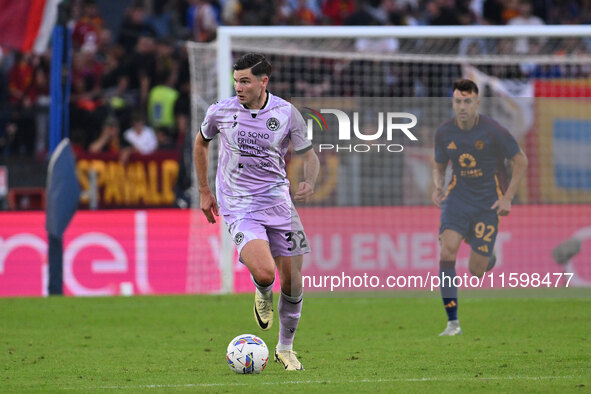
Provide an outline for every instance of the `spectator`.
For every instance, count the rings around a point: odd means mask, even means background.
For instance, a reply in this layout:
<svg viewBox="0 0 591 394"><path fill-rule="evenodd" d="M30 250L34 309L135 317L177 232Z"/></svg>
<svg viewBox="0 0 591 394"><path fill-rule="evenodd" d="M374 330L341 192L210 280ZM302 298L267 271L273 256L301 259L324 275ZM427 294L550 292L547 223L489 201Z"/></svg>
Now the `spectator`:
<svg viewBox="0 0 591 394"><path fill-rule="evenodd" d="M104 65L97 60L94 52L90 50L84 50L74 54L72 61L72 100L81 108L89 110L93 110L101 103L97 100L101 97L101 82L104 70Z"/></svg>
<svg viewBox="0 0 591 394"><path fill-rule="evenodd" d="M191 117L191 84L188 57L187 48L184 46L179 49L180 54L179 59L179 68L178 77L176 83L176 88L179 93L179 95L176 101L174 110L176 127L176 141L179 146L183 145L186 139L189 141L190 146L192 141L186 136L190 136L189 129L189 121Z"/></svg>
<svg viewBox="0 0 591 394"><path fill-rule="evenodd" d="M540 18L532 14L532 5L530 0L521 0L518 7L518 15L509 20L508 25L544 25L544 21ZM520 38L516 39L514 48L516 53L522 54L526 54L530 52L529 46L529 42L528 38Z"/></svg>
<svg viewBox="0 0 591 394"><path fill-rule="evenodd" d="M156 136L158 143L158 150L175 150L177 147L176 143L173 140L171 134L171 128L164 126L160 126L155 129Z"/></svg>
<svg viewBox="0 0 591 394"><path fill-rule="evenodd" d="M123 135L124 140L129 146L121 150L120 161L126 163L132 153L138 153L144 155L152 154L158 147L158 140L154 131L152 128L147 126L145 122L145 118L143 114L139 112L135 112L132 116L132 127L125 131Z"/></svg>
<svg viewBox="0 0 591 394"><path fill-rule="evenodd" d="M503 7L502 17L504 24L507 24L510 20L519 15L519 10L520 0L505 0L504 9Z"/></svg>
<svg viewBox="0 0 591 394"><path fill-rule="evenodd" d="M483 23L491 25L499 25L504 24L503 17L504 4L502 0L485 0L482 11Z"/></svg>
<svg viewBox="0 0 591 394"><path fill-rule="evenodd" d="M523 77L522 70L518 65L514 64L496 64L492 65L491 72L487 73L502 79L519 79ZM497 45L495 52L500 56L510 56L514 54L514 40L510 38L506 38L498 40Z"/></svg>
<svg viewBox="0 0 591 394"><path fill-rule="evenodd" d="M458 10L455 8L455 4L452 0L451 2L446 0L432 0L428 5L428 9L430 14L429 25L457 25L461 24L458 14Z"/></svg>
<svg viewBox="0 0 591 394"><path fill-rule="evenodd" d="M6 131L6 112L7 93L6 89L7 85L6 76L7 65L6 67L7 59L7 54L0 44L0 157L5 154L5 150L8 144L7 136Z"/></svg>
<svg viewBox="0 0 591 394"><path fill-rule="evenodd" d="M123 47L126 53L131 53L136 47L138 41L141 36L148 36L155 37L156 33L152 26L147 21L146 13L140 1L139 3L133 5L128 9L121 25L118 39L118 43Z"/></svg>
<svg viewBox="0 0 591 394"><path fill-rule="evenodd" d="M128 92L129 80L126 68L122 60L124 55L122 47L115 44L107 53L104 63L104 69L101 81L101 94L105 110L112 113L119 121L122 128L128 125L132 109L131 103L134 103L134 97Z"/></svg>
<svg viewBox="0 0 591 394"><path fill-rule="evenodd" d="M35 106L35 124L36 128L35 132L36 138L34 150L35 154L43 156L46 150L46 143L48 134L49 116L50 94L49 80L50 66L49 53L45 56L41 56L39 62L34 72L33 83L36 95L34 104Z"/></svg>
<svg viewBox="0 0 591 394"><path fill-rule="evenodd" d="M191 114L190 91L190 81L180 85L179 96L175 103L174 114L175 112L176 134L177 134L176 139L179 146L183 145L185 140L189 134L188 131Z"/></svg>
<svg viewBox="0 0 591 394"><path fill-rule="evenodd" d="M279 0L275 3L273 20L275 25L290 25L294 20L294 11L290 4L288 0Z"/></svg>
<svg viewBox="0 0 591 394"><path fill-rule="evenodd" d="M116 46L107 52L104 64L104 68L101 80L101 88L103 93L103 97L107 98L118 97L123 97L128 87L129 79L124 66L122 63L123 61L124 53L121 47Z"/></svg>
<svg viewBox="0 0 591 394"><path fill-rule="evenodd" d="M241 25L240 16L242 9L241 5L239 0L226 0L223 6L221 13L221 17L224 25L236 26ZM283 24L281 20L277 24ZM286 0L281 0L277 2L282 2Z"/></svg>
<svg viewBox="0 0 591 394"><path fill-rule="evenodd" d="M104 62L108 54L113 48L117 47L113 41L113 36L112 31L104 27L99 34L98 39L96 43L97 47L96 54L100 61Z"/></svg>
<svg viewBox="0 0 591 394"><path fill-rule="evenodd" d="M33 77L34 69L31 63L32 54L23 54L16 51L14 64L9 73L9 102L14 105L28 105L32 100L33 91L32 87L33 83Z"/></svg>
<svg viewBox="0 0 591 394"><path fill-rule="evenodd" d="M172 3L166 0L153 0L153 13L147 18L148 22L152 27L156 33L158 38L166 37L171 35L173 30L173 15L171 11Z"/></svg>
<svg viewBox="0 0 591 394"><path fill-rule="evenodd" d="M128 60L126 65L129 82L129 88L130 92L134 97L134 104L140 107L145 108L147 101L149 90L155 79L156 69L155 42L153 36L145 35L139 38L134 52Z"/></svg>
<svg viewBox="0 0 591 394"><path fill-rule="evenodd" d="M80 19L76 23L72 35L72 41L74 49L80 49L86 42L90 41L97 42L103 28L104 22L100 15L96 4L96 0L85 0L83 7L83 13Z"/></svg>
<svg viewBox="0 0 591 394"><path fill-rule="evenodd" d="M322 2L322 12L325 18L325 21L330 25L343 25L347 17L352 14L355 10L355 1L351 0L326 0Z"/></svg>
<svg viewBox="0 0 591 394"><path fill-rule="evenodd" d="M307 72L303 73L302 77L295 82L295 91L294 96L301 96L320 97L328 93L331 88L331 78L332 72L329 64L327 64L325 60L313 57L305 64Z"/></svg>
<svg viewBox="0 0 591 394"><path fill-rule="evenodd" d="M119 131L120 133L119 123L117 119L111 116L106 118L105 122L103 124L101 133L99 137L94 141L90 145L88 149L90 153L108 152L114 153L118 153L120 149L120 144Z"/></svg>
<svg viewBox="0 0 591 394"><path fill-rule="evenodd" d="M471 9L469 0L456 0L456 4L458 20L461 25L469 25L478 24L479 19L477 14Z"/></svg>
<svg viewBox="0 0 591 394"><path fill-rule="evenodd" d="M37 91L35 85L35 70L36 56L31 54L22 54L18 51L15 55L15 62L9 72L8 85L10 112L11 120L7 127L7 137L13 153L28 154L32 153L35 140L35 120L34 107L37 97Z"/></svg>
<svg viewBox="0 0 591 394"><path fill-rule="evenodd" d="M392 25L404 25L408 24L406 16L411 14L411 10L410 5L405 4L401 4L395 0L385 0L382 5L382 7L388 16L388 20L387 24Z"/></svg>
<svg viewBox="0 0 591 394"><path fill-rule="evenodd" d="M585 14L588 14L590 6L589 6L588 2L584 2L573 0L569 0L567 1L553 1L551 8L550 16L552 23L567 24L576 24L580 23Z"/></svg>
<svg viewBox="0 0 591 394"><path fill-rule="evenodd" d="M176 81L180 65L175 52L174 43L171 39L165 38L157 39L155 51L155 77L160 75L169 74L173 82ZM157 83L159 81L153 81Z"/></svg>
<svg viewBox="0 0 591 394"><path fill-rule="evenodd" d="M388 20L388 16L380 6L382 1L378 0L360 0L358 9L344 20L344 25L385 25Z"/></svg>
<svg viewBox="0 0 591 394"><path fill-rule="evenodd" d="M274 12L273 7L270 7L267 1L263 0L240 0L242 8L241 18L243 25L269 25L274 24L273 16Z"/></svg>
<svg viewBox="0 0 591 394"><path fill-rule="evenodd" d="M175 121L174 112L175 104L179 95L178 91L174 87L174 82L172 74L165 69L159 77L160 79L159 83L150 90L147 107L149 124L152 128L165 127L171 129L175 127Z"/></svg>
<svg viewBox="0 0 591 394"><path fill-rule="evenodd" d="M316 25L316 16L313 10L309 6L307 0L297 0L297 7L294 14L296 20L295 24L304 25Z"/></svg>
<svg viewBox="0 0 591 394"><path fill-rule="evenodd" d="M80 138L80 142L86 147L90 141L94 140L99 133L104 116L102 112L102 99L101 82L104 66L98 61L93 51L79 51L73 55L71 77L70 112L70 124L72 128L85 130L85 136Z"/></svg>
<svg viewBox="0 0 591 394"><path fill-rule="evenodd" d="M192 0L193 6L189 8L189 12L192 19L191 21L192 27L192 39L198 42L209 42L215 40L217 28L219 24L218 20L219 10L215 8L209 0Z"/></svg>

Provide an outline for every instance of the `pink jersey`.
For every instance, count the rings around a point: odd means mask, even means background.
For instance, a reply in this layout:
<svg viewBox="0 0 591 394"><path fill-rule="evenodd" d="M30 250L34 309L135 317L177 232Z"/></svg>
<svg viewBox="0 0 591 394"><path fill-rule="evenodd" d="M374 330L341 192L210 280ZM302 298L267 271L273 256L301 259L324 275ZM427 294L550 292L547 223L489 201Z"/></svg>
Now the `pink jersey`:
<svg viewBox="0 0 591 394"><path fill-rule="evenodd" d="M218 102L210 106L201 127L202 136L207 140L211 140L219 132L221 136L216 183L216 192L221 214L225 214L257 211L290 202L289 185L285 168L285 158L290 140L296 153L304 152L312 147L311 141L306 138L306 126L303 118L297 109L287 101L268 93L267 101L257 114L241 105L235 96Z"/></svg>

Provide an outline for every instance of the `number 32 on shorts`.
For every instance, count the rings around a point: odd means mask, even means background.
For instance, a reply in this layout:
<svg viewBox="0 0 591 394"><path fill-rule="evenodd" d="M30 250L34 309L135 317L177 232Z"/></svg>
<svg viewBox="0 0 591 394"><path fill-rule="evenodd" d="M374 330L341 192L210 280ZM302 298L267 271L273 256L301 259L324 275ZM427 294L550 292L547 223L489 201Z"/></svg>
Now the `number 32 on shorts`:
<svg viewBox="0 0 591 394"><path fill-rule="evenodd" d="M298 248L302 249L308 247L305 233L302 231L298 231L296 232L289 232L285 233L286 238L287 242L291 243L291 246L286 250L291 251L292 251Z"/></svg>
<svg viewBox="0 0 591 394"><path fill-rule="evenodd" d="M495 226L491 225L486 225L482 222L478 222L475 226L475 230L474 228L476 238L481 239L482 239L487 242L491 242L492 240L492 236L495 232L496 231Z"/></svg>

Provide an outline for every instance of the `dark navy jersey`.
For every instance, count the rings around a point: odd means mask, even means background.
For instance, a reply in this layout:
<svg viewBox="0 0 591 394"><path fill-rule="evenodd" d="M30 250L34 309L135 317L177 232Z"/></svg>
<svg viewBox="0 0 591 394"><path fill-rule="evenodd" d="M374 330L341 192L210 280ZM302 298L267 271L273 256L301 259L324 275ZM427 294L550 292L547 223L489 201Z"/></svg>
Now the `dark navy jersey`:
<svg viewBox="0 0 591 394"><path fill-rule="evenodd" d="M477 122L471 130L463 130L458 127L454 118L442 124L437 131L435 137L435 162L444 164L451 160L452 164L453 175L446 194L446 199L454 199L488 210L497 199L501 198L507 186L507 175L504 163L504 159L511 159L521 150L514 137L503 127L489 117L480 114Z"/></svg>

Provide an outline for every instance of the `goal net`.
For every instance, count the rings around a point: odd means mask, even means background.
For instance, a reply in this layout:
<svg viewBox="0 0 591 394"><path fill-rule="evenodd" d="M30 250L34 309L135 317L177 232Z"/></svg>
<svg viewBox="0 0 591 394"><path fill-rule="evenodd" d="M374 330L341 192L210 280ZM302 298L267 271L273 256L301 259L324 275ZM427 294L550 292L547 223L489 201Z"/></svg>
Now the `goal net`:
<svg viewBox="0 0 591 394"><path fill-rule="evenodd" d="M321 169L312 203L298 208L313 252L305 257L305 275L309 275L308 290L377 290L397 288L430 289L408 279L416 275L424 283L431 274L437 275L439 260L438 229L440 211L431 204L431 170L435 132L441 123L451 117L451 85L460 77L470 78L478 84L482 100L480 111L496 120L514 135L530 160L526 178L520 185L511 214L500 222L496 245L498 260L495 275L481 287L558 287L591 285L591 240L591 113L588 109L591 92L591 29L585 26L503 27L276 27L220 28L216 44L188 43L192 76L193 134L197 132L208 104L233 95L231 66L236 58L251 51L265 54L273 66L268 91L294 103L308 123L308 131L320 159ZM249 288L247 271L238 262L225 228L219 228L219 261L204 260L198 250L203 240L197 235L190 243L189 275L193 292L238 291ZM296 187L303 165L298 155L290 155L288 171L292 187ZM468 272L469 245L462 245L458 258L458 274ZM334 109L341 111L350 121L350 139L343 139L342 125ZM210 183L213 187L217 161L217 145L211 146ZM203 221L195 192L195 229ZM329 277L333 283L320 283L320 279ZM369 284L363 277L378 279Z"/></svg>

